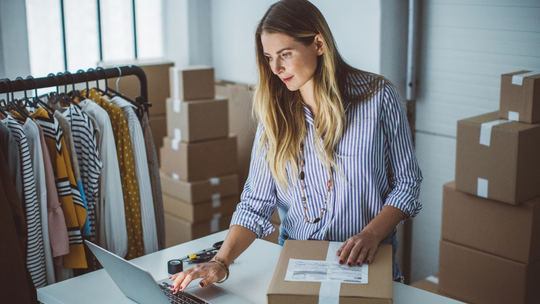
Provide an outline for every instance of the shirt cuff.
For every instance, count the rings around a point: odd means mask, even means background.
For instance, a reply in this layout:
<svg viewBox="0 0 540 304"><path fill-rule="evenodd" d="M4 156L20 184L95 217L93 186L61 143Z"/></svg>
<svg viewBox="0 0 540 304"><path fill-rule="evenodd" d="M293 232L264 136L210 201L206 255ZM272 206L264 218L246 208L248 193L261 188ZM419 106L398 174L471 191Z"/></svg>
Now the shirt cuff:
<svg viewBox="0 0 540 304"><path fill-rule="evenodd" d="M276 230L272 224L271 224L269 220L266 220L259 216L254 214L246 214L245 212L241 212L235 211L233 214L229 228L234 225L242 226L249 229L257 234L258 238L263 238L271 233Z"/></svg>

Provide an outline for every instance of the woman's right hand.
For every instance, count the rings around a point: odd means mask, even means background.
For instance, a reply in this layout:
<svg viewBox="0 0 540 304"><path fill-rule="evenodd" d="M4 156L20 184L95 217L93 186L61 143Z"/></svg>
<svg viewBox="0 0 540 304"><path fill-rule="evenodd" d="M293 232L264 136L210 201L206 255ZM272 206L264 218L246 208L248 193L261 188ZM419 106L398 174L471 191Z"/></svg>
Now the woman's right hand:
<svg viewBox="0 0 540 304"><path fill-rule="evenodd" d="M218 282L226 276L226 271L219 263L215 262L208 262L208 263L196 265L189 269L171 276L169 280L174 281L171 285L172 285L172 290L174 294L178 291L184 291L191 282L196 279L203 278L199 283L199 287L203 288L211 284Z"/></svg>

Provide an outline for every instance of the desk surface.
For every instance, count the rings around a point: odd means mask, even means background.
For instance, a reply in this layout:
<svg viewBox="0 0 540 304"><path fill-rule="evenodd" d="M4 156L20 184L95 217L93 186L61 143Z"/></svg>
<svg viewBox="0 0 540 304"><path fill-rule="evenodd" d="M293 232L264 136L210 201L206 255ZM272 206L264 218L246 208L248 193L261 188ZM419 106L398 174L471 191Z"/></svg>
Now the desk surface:
<svg viewBox="0 0 540 304"><path fill-rule="evenodd" d="M230 267L230 278L219 286L244 297L255 303L266 304L266 293L274 272L282 247L263 240L257 239ZM38 299L45 304L75 303L82 304L99 303L103 304L110 303L120 304L125 303L135 303L124 296L104 270L100 270L38 289ZM166 264L169 260L182 257L205 248L211 247L213 243L224 239L228 231L223 231L211 235L131 260L135 264L149 271L156 280L161 280L168 276ZM430 303L451 304L460 302L399 283L394 283L394 304L413 304ZM184 264L185 268L189 268L188 264ZM197 280L190 284L198 284Z"/></svg>

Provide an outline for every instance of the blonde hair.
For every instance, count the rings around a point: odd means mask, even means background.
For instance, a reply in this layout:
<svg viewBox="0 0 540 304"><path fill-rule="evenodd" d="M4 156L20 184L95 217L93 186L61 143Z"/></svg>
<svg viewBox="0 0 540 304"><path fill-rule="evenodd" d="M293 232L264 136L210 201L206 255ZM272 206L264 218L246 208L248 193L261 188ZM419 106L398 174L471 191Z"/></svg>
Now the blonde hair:
<svg viewBox="0 0 540 304"><path fill-rule="evenodd" d="M313 43L316 35L320 34L324 43L322 56L318 56L316 69L313 76L314 82L314 94L317 111L314 121L315 134L314 139L315 149L319 158L331 173L332 168L337 169L334 159L334 151L342 136L344 128L344 112L343 97L362 102L372 97L379 89L383 82L380 76L355 69L344 62L340 55L329 27L320 11L307 0L281 0L270 7L257 26L255 37L256 43L256 58L259 79L255 89L253 110L256 118L265 128L259 145L259 152L264 151L270 171L279 186L286 190L293 181L288 179L286 167L289 163L292 176L298 176L298 159L301 144L307 133L301 95L299 91L289 91L277 75L274 75L264 54L261 38L262 33L280 33L290 36L307 47ZM351 85L357 88L351 91Z"/></svg>

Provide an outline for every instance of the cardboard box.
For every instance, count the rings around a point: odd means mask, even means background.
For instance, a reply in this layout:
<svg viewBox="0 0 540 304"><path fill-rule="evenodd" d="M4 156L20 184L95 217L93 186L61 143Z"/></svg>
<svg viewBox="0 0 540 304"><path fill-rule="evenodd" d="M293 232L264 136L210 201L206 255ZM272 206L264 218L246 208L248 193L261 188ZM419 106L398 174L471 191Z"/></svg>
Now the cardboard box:
<svg viewBox="0 0 540 304"><path fill-rule="evenodd" d="M164 115L166 110L165 102L169 95L169 68L173 67L174 63L165 59L153 59L151 60L136 60L120 61L100 62L98 65L108 68L119 66L136 65L142 68L146 74L148 94L148 101L153 105L149 109L150 115ZM140 86L138 78L134 75L120 77L119 85L119 92L133 100L140 95ZM108 80L108 85L116 91L116 84L117 78L112 78Z"/></svg>
<svg viewBox="0 0 540 304"><path fill-rule="evenodd" d="M233 134L230 138L194 143L176 142L168 137L164 138L164 145L161 149L161 157L162 161L161 170L166 173L172 176L177 176L181 180L189 182L217 177L236 173L237 167L237 159L236 138Z"/></svg>
<svg viewBox="0 0 540 304"><path fill-rule="evenodd" d="M537 303L540 298L540 261L532 264L524 264L473 249L442 240L440 244L439 291L463 301L479 304L505 304L509 303L518 304L530 304Z"/></svg>
<svg viewBox="0 0 540 304"><path fill-rule="evenodd" d="M216 96L214 99L208 99L197 101L186 101L167 99L167 130L169 138L175 138L185 142L194 142L222 138L226 138L229 133L229 129L228 102L226 98Z"/></svg>
<svg viewBox="0 0 540 304"><path fill-rule="evenodd" d="M444 184L443 191L442 224L442 239L494 254L506 258L524 263L530 263L540 260L540 196L522 204L515 206L456 191L455 182Z"/></svg>
<svg viewBox="0 0 540 304"><path fill-rule="evenodd" d="M165 194L163 194L163 203L165 212L193 223L212 219L217 214L233 214L239 201L239 196L235 195L217 199L193 204L180 200L176 199Z"/></svg>
<svg viewBox="0 0 540 304"><path fill-rule="evenodd" d="M169 68L170 88L170 96L174 99L179 99L184 101L204 99L210 99L215 96L214 79L214 70L212 67L202 66L191 66L183 68L173 67Z"/></svg>
<svg viewBox="0 0 540 304"><path fill-rule="evenodd" d="M224 215L205 221L194 223L187 221L165 212L166 247L169 247L184 243L216 232L228 229L233 214Z"/></svg>
<svg viewBox="0 0 540 304"><path fill-rule="evenodd" d="M514 121L498 124L498 113L494 112L458 121L457 132L456 177L455 181L457 190L503 202L516 205L536 197L540 195L540 143L540 124L527 124Z"/></svg>
<svg viewBox="0 0 540 304"><path fill-rule="evenodd" d="M438 294L438 275L434 275L422 280L415 282L409 286L413 287L426 291L433 293Z"/></svg>
<svg viewBox="0 0 540 304"><path fill-rule="evenodd" d="M284 280L290 258L310 260L326 260L329 241L312 241L286 240L267 293L267 304L296 303L319 303L319 291L321 286L321 282L293 282ZM391 245L379 245L373 261L369 268L369 284L356 284L342 283L340 289L339 303L393 303L392 258L392 250Z"/></svg>
<svg viewBox="0 0 540 304"><path fill-rule="evenodd" d="M162 188L162 192L174 198L190 203L196 203L213 200L217 197L227 197L238 193L238 176L235 174L197 181L191 182L186 182L175 178L161 171L160 172L161 182Z"/></svg>
<svg viewBox="0 0 540 304"><path fill-rule="evenodd" d="M252 115L252 107L253 101L252 99L253 91L252 87L245 84L235 83L217 80L215 85L216 95L225 96L229 101L229 132L237 135L238 139L238 164L239 186L239 191L241 192L248 176L251 157L252 148L255 136L257 125Z"/></svg>
<svg viewBox="0 0 540 304"><path fill-rule="evenodd" d="M527 123L536 123L540 122L540 71L533 72L529 71L521 71L501 75L501 91L499 115L501 118L521 121Z"/></svg>

